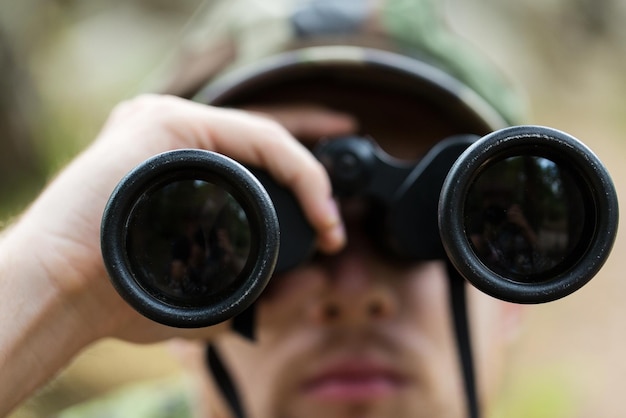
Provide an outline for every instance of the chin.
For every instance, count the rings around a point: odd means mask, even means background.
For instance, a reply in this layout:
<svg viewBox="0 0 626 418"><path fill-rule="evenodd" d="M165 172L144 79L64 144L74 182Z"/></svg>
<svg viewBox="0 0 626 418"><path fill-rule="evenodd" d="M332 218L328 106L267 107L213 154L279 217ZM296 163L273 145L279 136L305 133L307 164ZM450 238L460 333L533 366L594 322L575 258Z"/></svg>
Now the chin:
<svg viewBox="0 0 626 418"><path fill-rule="evenodd" d="M370 400L359 399L349 396L340 399L336 398L323 400L319 399L301 399L290 406L286 405L276 413L269 414L263 417L282 418L417 418L464 418L460 407L453 402L442 403L420 402L420 395L405 393L396 395L374 396Z"/></svg>

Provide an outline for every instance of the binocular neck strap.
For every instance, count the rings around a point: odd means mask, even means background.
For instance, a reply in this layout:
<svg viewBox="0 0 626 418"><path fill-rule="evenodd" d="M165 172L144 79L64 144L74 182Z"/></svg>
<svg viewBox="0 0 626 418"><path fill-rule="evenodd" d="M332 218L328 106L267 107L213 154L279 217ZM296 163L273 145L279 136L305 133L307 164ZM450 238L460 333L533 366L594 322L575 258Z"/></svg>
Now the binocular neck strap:
<svg viewBox="0 0 626 418"><path fill-rule="evenodd" d="M449 281L449 297L455 336L457 344L457 348L464 382L468 414L468 418L480 418L480 411L478 401L476 382L467 309L466 282L449 260L447 260L447 266Z"/></svg>
<svg viewBox="0 0 626 418"><path fill-rule="evenodd" d="M235 418L245 418L243 408L236 388L233 381L222 360L216 347L212 344L208 344L206 350L206 362L209 369L216 382L232 411Z"/></svg>
<svg viewBox="0 0 626 418"><path fill-rule="evenodd" d="M234 383L216 347L212 344L208 344L206 348L205 357L206 366L216 382L233 413L236 418L245 418L241 401ZM255 304L253 304L238 315L233 318L232 328L243 337L252 341L255 339L255 315L256 313Z"/></svg>

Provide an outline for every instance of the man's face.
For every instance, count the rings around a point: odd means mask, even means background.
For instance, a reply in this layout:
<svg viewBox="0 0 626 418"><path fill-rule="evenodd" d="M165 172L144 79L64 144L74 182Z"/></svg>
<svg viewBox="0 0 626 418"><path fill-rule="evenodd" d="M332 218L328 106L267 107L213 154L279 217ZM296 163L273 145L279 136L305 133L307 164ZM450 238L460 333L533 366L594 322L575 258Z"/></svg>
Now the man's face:
<svg viewBox="0 0 626 418"><path fill-rule="evenodd" d="M216 343L234 380L248 415L252 418L363 417L463 417L465 413L464 396L450 314L446 268L442 261L403 263L384 257L362 229L364 206L351 202L342 206L342 215L347 227L348 242L346 248L337 255L315 257L311 262L283 275L273 278L263 297L257 303L257 339L251 342L237 335L226 335ZM487 396L495 382L513 310L509 305L470 290L470 314L483 395ZM398 133L408 131L399 124L385 122L388 130L369 119L367 127L381 147L398 157L413 158L423 154L437 137L442 138L449 134L439 125L425 131L421 141L412 133L410 141ZM226 410L218 388L207 380L206 395L213 410Z"/></svg>
<svg viewBox="0 0 626 418"><path fill-rule="evenodd" d="M312 265L276 279L270 295L259 304L259 334L257 343L249 344L237 338L226 339L220 346L252 411L260 411L259 417L413 417L460 416L459 404L450 399L462 399L446 303L446 280L442 264L435 262L396 267L382 261L367 247L360 244L348 246L345 253L318 265Z"/></svg>
<svg viewBox="0 0 626 418"><path fill-rule="evenodd" d="M344 252L275 278L267 294L258 304L258 339L251 343L237 336L226 337L218 344L251 416L257 418L356 417L464 417L464 401L449 312L445 266L440 262L425 262L399 266L380 257L364 239L348 229L350 243ZM472 291L475 335L481 338L480 355L482 371L491 373L498 365L504 331L500 322L506 313L504 304Z"/></svg>

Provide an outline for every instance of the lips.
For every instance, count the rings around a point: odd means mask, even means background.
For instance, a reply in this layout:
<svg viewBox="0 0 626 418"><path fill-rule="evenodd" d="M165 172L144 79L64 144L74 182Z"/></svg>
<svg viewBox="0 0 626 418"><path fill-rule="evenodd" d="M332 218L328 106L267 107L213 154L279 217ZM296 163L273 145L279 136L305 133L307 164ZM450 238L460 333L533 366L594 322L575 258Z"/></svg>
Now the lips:
<svg viewBox="0 0 626 418"><path fill-rule="evenodd" d="M302 391L305 396L326 401L364 401L385 398L398 393L408 385L407 378L389 366L369 359L346 359L323 367L321 371L302 385Z"/></svg>

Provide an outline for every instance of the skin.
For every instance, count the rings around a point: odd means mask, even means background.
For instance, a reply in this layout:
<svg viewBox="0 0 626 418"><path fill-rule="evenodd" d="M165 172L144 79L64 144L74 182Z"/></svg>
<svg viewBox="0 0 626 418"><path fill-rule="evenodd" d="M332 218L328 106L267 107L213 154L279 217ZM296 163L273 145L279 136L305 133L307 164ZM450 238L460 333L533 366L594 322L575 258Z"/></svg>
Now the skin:
<svg viewBox="0 0 626 418"><path fill-rule="evenodd" d="M176 337L209 339L229 329L228 323L200 330L183 330L167 328L143 318L124 303L107 279L100 251L99 236L100 222L106 201L122 176L143 160L160 152L180 148L201 148L221 152L241 161L266 167L273 176L296 194L309 220L317 231L319 249L328 252L339 250L345 241L338 211L331 195L329 182L322 167L288 131L310 135L332 135L351 130L353 122L350 118L331 112L313 111L312 124L304 123L291 127L282 125L271 119L236 110L217 109L173 97L148 95L135 98L116 107L94 143L65 168L17 221L4 231L0 239L0 284L6 299L0 306L0 413L3 417L51 378L84 347L103 337L114 337L135 342L154 342Z"/></svg>
<svg viewBox="0 0 626 418"><path fill-rule="evenodd" d="M347 228L348 244L337 254L317 257L305 266L273 279L257 306L257 338L254 343L232 334L220 335L214 342L222 354L239 390L246 412L254 418L360 417L461 417L466 415L461 381L448 304L447 274L443 262L398 263L382 256L361 229L363 213L358 204L341 204L341 216ZM515 339L515 331L519 328L520 308L488 297L472 288L468 288L473 334L475 338L481 401L486 411L492 402L501 376L507 346ZM452 134L434 119L419 141L410 133L416 109L390 123L372 114L357 114L358 132L372 133L380 146L393 156L411 159L423 155L432 145L433 139ZM200 415L220 418L230 416L218 389L205 370L203 342L183 348L178 342L177 349L190 370L201 384L204 409ZM280 120L289 120L291 106L267 105L252 108ZM312 139L300 138L307 145L312 145Z"/></svg>
<svg viewBox="0 0 626 418"><path fill-rule="evenodd" d="M358 129L355 117L309 105L247 111L214 108L168 96L142 96L117 106L94 143L65 168L20 218L0 237L0 285L6 297L0 307L0 385L0 415L5 415L39 389L87 345L107 336L145 344L175 338L203 341L180 348L193 371L198 372L202 415L221 418L229 416L221 396L203 371L201 347L210 340L225 353L251 417L277 417L338 416L345 417L410 416L447 417L462 416L462 398L448 320L443 266L438 261L398 267L379 257L351 222L359 217L359 208L338 208L331 195L329 182L324 170L297 139L347 134ZM167 328L143 318L124 303L108 282L100 253L99 228L104 205L119 179L135 165L161 151L191 147L218 151L243 162L263 167L295 194L318 235L319 257L312 263L275 280L259 304L259 340L252 344L229 332L229 322L195 331ZM482 392L487 402L499 364L515 310L508 305L472 291L472 319L476 324ZM382 371L383 378L364 388L328 385L327 373L333 374L339 368L354 374L363 367Z"/></svg>

